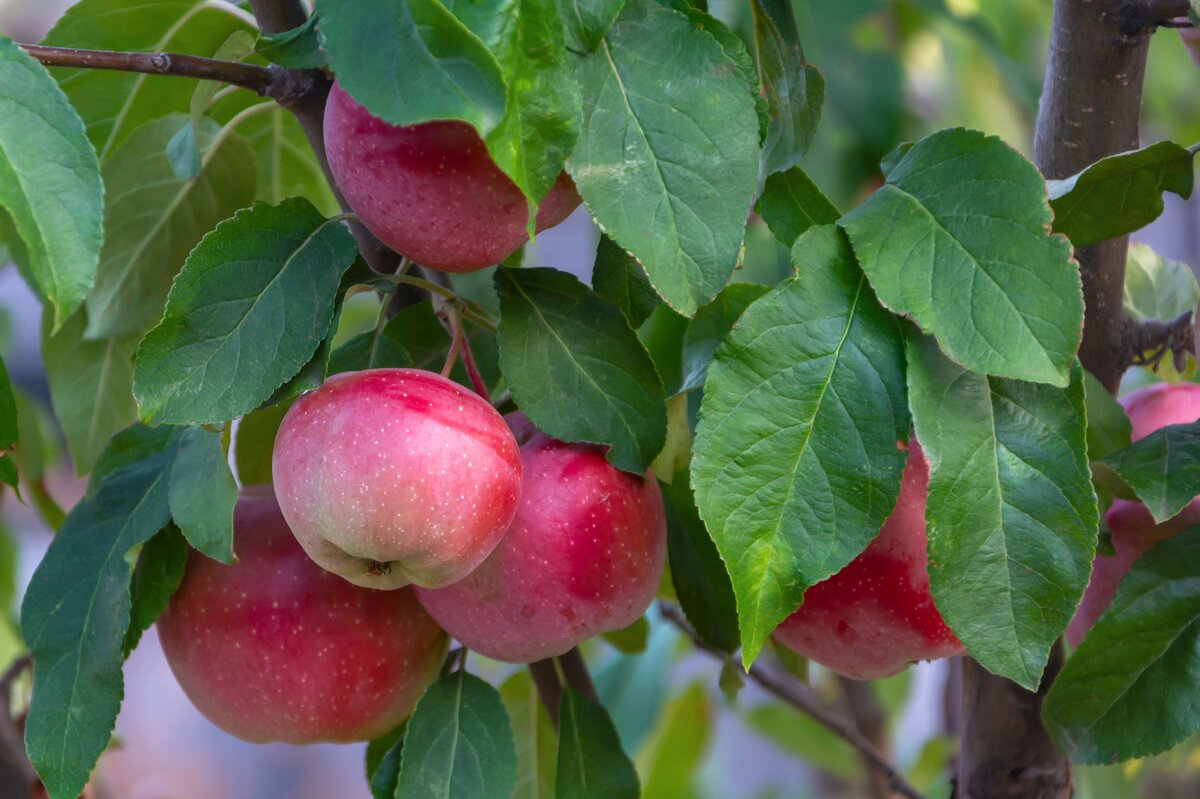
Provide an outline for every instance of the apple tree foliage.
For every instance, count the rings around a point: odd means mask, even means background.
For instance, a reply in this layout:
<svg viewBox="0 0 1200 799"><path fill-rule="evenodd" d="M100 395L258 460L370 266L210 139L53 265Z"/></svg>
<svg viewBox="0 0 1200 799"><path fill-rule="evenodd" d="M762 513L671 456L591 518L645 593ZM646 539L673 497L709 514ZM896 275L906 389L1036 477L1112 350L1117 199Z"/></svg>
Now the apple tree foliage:
<svg viewBox="0 0 1200 799"><path fill-rule="evenodd" d="M19 626L35 667L25 738L29 758L53 799L77 797L109 741L123 696L122 662L178 585L187 546L229 562L236 484L269 480L271 440L289 401L335 372L378 366L440 367L452 342L436 311L447 298L471 308L469 335L487 384L554 437L604 445L614 466L639 475L653 463L668 500L671 593L706 647L755 662L774 628L801 605L806 589L838 572L867 546L894 505L910 439L919 440L931 467L927 515L931 592L944 619L982 667L1033 690L1086 587L1099 540L1102 500L1114 490L1139 498L1163 521L1200 493L1200 425L1170 426L1129 446L1128 421L1077 360L1084 314L1080 275L1072 250L1141 228L1162 213L1162 193L1191 194L1194 151L1169 141L1101 160L1070 179L1046 181L1020 152L986 132L947 128L886 156L879 187L851 209L838 209L798 164L818 130L827 83L803 54L789 3L751 0L754 36L746 41L690 0L318 0L308 23L285 33L263 34L243 7L190 0L80 0L43 44L96 50L181 52L296 70L323 69L373 114L396 125L455 119L475 127L493 159L534 206L566 168L601 234L591 285L549 264L526 269L509 262L468 302L447 287L363 332L341 325L348 297L398 289L364 262L303 129L282 105L182 77L42 66L15 43L0 38L0 228L6 250L43 304L41 343L54 415L87 493L64 517L41 485L46 414L14 392L0 363L0 480L59 530L25 595ZM637 797L640 779L605 708L567 688L551 722L524 673L496 688L459 668L430 687L404 729L369 748L373 796ZM1069 661L1048 697L1044 720L1059 745L1080 763L1125 760L1165 750L1200 729L1200 530L1163 542L1134 565L1108 611ZM1167 319L1195 307L1199 292L1187 269L1138 249L1131 256L1125 310L1132 319ZM748 217L753 209L790 253L791 275L774 287L738 281ZM664 711L683 725L703 708L687 693ZM613 640L634 650L647 647L645 628ZM696 749L687 737L659 745ZM647 766L645 781L669 779Z"/></svg>

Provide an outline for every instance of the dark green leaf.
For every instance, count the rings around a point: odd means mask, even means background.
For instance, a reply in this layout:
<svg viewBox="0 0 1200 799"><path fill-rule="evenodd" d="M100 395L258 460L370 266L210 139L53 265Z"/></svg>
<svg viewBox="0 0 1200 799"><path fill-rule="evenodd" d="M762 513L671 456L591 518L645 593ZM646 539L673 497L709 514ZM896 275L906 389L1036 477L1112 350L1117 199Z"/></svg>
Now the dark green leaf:
<svg viewBox="0 0 1200 799"><path fill-rule="evenodd" d="M170 525L152 538L141 548L134 571L131 586L131 606L130 623L122 645L123 656L127 657L137 645L144 631L152 625L165 609L171 596L177 589L183 578L189 550L185 539L174 525Z"/></svg>
<svg viewBox="0 0 1200 799"><path fill-rule="evenodd" d="M1035 691L1052 646L1069 622L1088 582L1098 531L1097 502L1087 465L1083 373L1076 363L1067 389L975 374L962 369L943 355L931 338L912 333L908 346L909 396L916 432L931 469L926 513L931 593L940 613L974 658L987 669Z"/></svg>
<svg viewBox="0 0 1200 799"><path fill-rule="evenodd" d="M644 615L622 629L603 633L602 637L606 642L622 653L629 655L637 654L645 650L649 633L649 626Z"/></svg>
<svg viewBox="0 0 1200 799"><path fill-rule="evenodd" d="M405 721L395 729L381 737L369 742L366 751L366 768L372 799L394 799L399 773L403 749L403 737L406 727Z"/></svg>
<svg viewBox="0 0 1200 799"><path fill-rule="evenodd" d="M69 8L42 42L48 45L98 50L186 53L210 57L234 31L253 31L250 16L230 3L210 3L187 0L81 0ZM52 73L85 123L102 165L125 138L147 122L170 113L187 111L198 82L176 76L147 75L129 72L83 68L53 68Z"/></svg>
<svg viewBox="0 0 1200 799"><path fill-rule="evenodd" d="M198 427L191 427L182 432L175 461L171 469L169 494L172 517L190 545L206 556L224 563L233 563L233 511L237 496L237 488L221 443L221 434Z"/></svg>
<svg viewBox="0 0 1200 799"><path fill-rule="evenodd" d="M633 329L638 328L662 302L650 284L644 270L635 258L606 236L602 235L599 241L592 276L592 287L595 293L615 303L622 311Z"/></svg>
<svg viewBox="0 0 1200 799"><path fill-rule="evenodd" d="M554 184L579 136L581 97L567 60L562 23L553 0L513 0L515 15L493 52L509 87L507 103L503 116L485 140L490 157L524 194L529 202L529 232L532 237L537 206Z"/></svg>
<svg viewBox="0 0 1200 799"><path fill-rule="evenodd" d="M577 73L584 97L583 131L568 166L588 209L604 231L639 260L659 294L675 309L689 316L724 286L738 261L747 212L757 181L758 128L753 96L716 40L676 11L651 0L629 0L598 50L578 60ZM665 69L670 71L672 80L662 80Z"/></svg>
<svg viewBox="0 0 1200 799"><path fill-rule="evenodd" d="M677 474L671 484L663 486L668 526L668 552L673 586L682 608L700 639L712 647L731 653L739 646L740 638L734 592L725 566L696 509L692 490L688 480L688 473L684 470Z"/></svg>
<svg viewBox="0 0 1200 799"><path fill-rule="evenodd" d="M1088 457L1090 461L1097 461L1130 444L1132 430L1130 421L1121 405L1090 372L1084 371L1084 384L1086 400L1087 435Z"/></svg>
<svg viewBox="0 0 1200 799"><path fill-rule="evenodd" d="M1085 638L1056 679L1043 707L1043 719L1058 745L1078 763L1104 763L1147 756L1166 750L1200 729L1200 631L1200 530L1193 528L1154 547L1135 562L1121 583L1112 604Z"/></svg>
<svg viewBox="0 0 1200 799"><path fill-rule="evenodd" d="M193 129L184 114L175 114L151 122L133 132L105 163L103 171L106 190L105 237L95 281L87 295L87 338L123 338L144 332L159 319L172 281L192 249L216 224L252 202L255 195L255 155L246 142L236 135L222 135L217 125L208 119L198 124L199 170L196 179L179 178L169 161L168 143L179 128Z"/></svg>
<svg viewBox="0 0 1200 799"><path fill-rule="evenodd" d="M319 68L327 62L316 29L318 18L315 14L307 18L300 26L280 33L260 33L254 48L261 56L276 64L295 69L304 69Z"/></svg>
<svg viewBox="0 0 1200 799"><path fill-rule="evenodd" d="M622 749L620 740L610 718L603 708L568 687L563 690L559 706L559 747L556 766L556 796L560 799L638 799L640 792L638 777L633 765Z"/></svg>
<svg viewBox="0 0 1200 799"><path fill-rule="evenodd" d="M762 172L769 174L787 169L792 166L807 152L817 128L825 93L825 83L820 71L805 62L790 0L752 0L751 6L754 17L754 28L763 89L767 99L770 121L762 152Z"/></svg>
<svg viewBox="0 0 1200 799"><path fill-rule="evenodd" d="M112 733L123 693L122 647L130 621L131 553L161 530L169 521L168 482L169 451L109 474L95 494L85 497L70 513L33 576L22 607L21 627L35 659L34 686L25 733L28 756L52 797L78 797Z"/></svg>
<svg viewBox="0 0 1200 799"><path fill-rule="evenodd" d="M162 321L146 335L137 349L134 391L143 419L171 423L212 423L230 419L254 409L303 367L329 332L340 277L357 255L355 241L343 225L326 220L305 199L293 198L276 207L258 203L220 224L196 245L172 287Z"/></svg>
<svg viewBox="0 0 1200 799"><path fill-rule="evenodd" d="M903 339L897 321L879 306L840 229L831 225L812 229L798 239L792 252L798 274L750 306L718 349L709 371L697 429L691 475L698 509L729 570L737 600L745 665L753 661L767 635L800 605L805 589L843 568L870 542L895 503L905 456L896 443L907 438L909 422L905 399Z"/></svg>
<svg viewBox="0 0 1200 799"><path fill-rule="evenodd" d="M482 42L438 0L317 0L318 26L325 53L341 87L378 118L395 125L410 125L438 119L453 119L467 122L485 135L498 125L505 111L506 89L498 61ZM386 47L364 46L364 36L387 43Z"/></svg>
<svg viewBox="0 0 1200 799"><path fill-rule="evenodd" d="M890 151L881 161L880 166L880 170L885 179L903 159L916 143L914 142L903 142Z"/></svg>
<svg viewBox="0 0 1200 799"><path fill-rule="evenodd" d="M529 269L500 268L494 276L502 305L499 335L501 366L516 402L540 430L561 440L611 445L609 460L620 469L641 475L665 443L666 411L662 384L648 354L616 307L599 299L572 275L547 268Z"/></svg>
<svg viewBox="0 0 1200 799"><path fill-rule="evenodd" d="M1161 523L1177 515L1200 491L1200 423L1164 426L1104 458L1102 462L1116 473L1136 494L1147 507L1156 521Z"/></svg>
<svg viewBox="0 0 1200 799"><path fill-rule="evenodd" d="M102 239L103 190L96 153L87 139L83 123L63 93L39 62L10 40L0 37L0 208L6 211L20 236L30 274L54 311L52 328L57 330L81 303L95 273Z"/></svg>
<svg viewBox="0 0 1200 799"><path fill-rule="evenodd" d="M83 338L87 320L85 308L72 315L57 333L51 334L49 314L44 315L41 334L41 352L47 375L54 412L63 430L76 474L86 473L103 450L110 437L136 420L137 414L132 390L134 341L111 339L90 341Z"/></svg>
<svg viewBox="0 0 1200 799"><path fill-rule="evenodd" d="M689 324L683 340L682 381L678 391L687 392L703 386L709 366L719 344L725 338L746 309L769 291L769 287L748 283L734 283L724 288L713 301L699 309Z"/></svg>
<svg viewBox="0 0 1200 799"><path fill-rule="evenodd" d="M556 731L539 697L528 671L523 669L513 674L500 686L500 694L513 726L517 758L517 777L512 799L554 799L556 758L558 745Z"/></svg>
<svg viewBox="0 0 1200 799"><path fill-rule="evenodd" d="M798 237L811 227L836 222L841 213L800 168L794 166L785 171L772 174L767 178L763 192L757 202L757 209L776 238L790 248Z"/></svg>
<svg viewBox="0 0 1200 799"><path fill-rule="evenodd" d="M1159 217L1163 211L1163 192L1170 191L1184 198L1190 197L1194 181L1193 152L1173 142L1163 141L1142 149L1110 156L1092 164L1068 180L1046 180L1051 205L1054 211L1053 229L1066 235L1077 249L1140 229Z"/></svg>
<svg viewBox="0 0 1200 799"><path fill-rule="evenodd" d="M243 417L238 423L235 435L234 454L237 476L243 486L272 483L272 455L275 438L280 425L292 402L286 401L275 405L261 408Z"/></svg>
<svg viewBox="0 0 1200 799"><path fill-rule="evenodd" d="M888 175L887 183L842 220L860 261L881 301L894 312L911 317L925 332L935 335L945 354L973 371L1066 386L1081 335L1083 310L1080 275L1066 238L1048 233L1050 213L1041 176L1029 161L998 139L960 128L935 133L913 146Z"/></svg>
<svg viewBox="0 0 1200 799"><path fill-rule="evenodd" d="M18 442L20 428L18 421L18 413L17 404L4 361L0 358L0 452L5 452L15 447Z"/></svg>
<svg viewBox="0 0 1200 799"><path fill-rule="evenodd" d="M577 53L589 53L597 48L617 18L626 0L555 0L565 28L568 48Z"/></svg>
<svg viewBox="0 0 1200 799"><path fill-rule="evenodd" d="M516 759L511 725L500 695L489 684L460 670L442 678L427 689L409 720L404 737L401 769L396 791L396 797L437 797L444 799L475 797L482 799L510 799L515 783Z"/></svg>
<svg viewBox="0 0 1200 799"><path fill-rule="evenodd" d="M86 494L95 494L103 479L113 472L159 456L166 453L168 462L173 462L183 428L168 426L149 427L135 423L115 434L108 442L103 452L92 467Z"/></svg>

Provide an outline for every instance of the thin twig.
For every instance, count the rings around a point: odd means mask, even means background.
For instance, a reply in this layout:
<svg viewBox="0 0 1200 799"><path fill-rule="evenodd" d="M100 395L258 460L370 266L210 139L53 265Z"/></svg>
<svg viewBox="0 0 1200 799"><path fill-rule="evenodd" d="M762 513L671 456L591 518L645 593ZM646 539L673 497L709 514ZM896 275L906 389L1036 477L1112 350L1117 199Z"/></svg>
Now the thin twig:
<svg viewBox="0 0 1200 799"><path fill-rule="evenodd" d="M1175 18L1186 17L1190 9L1189 0L1144 0L1139 4L1142 8L1142 12L1148 19L1160 24L1174 20Z"/></svg>
<svg viewBox="0 0 1200 799"><path fill-rule="evenodd" d="M529 669L540 699L556 729L558 725L558 711L563 691L564 683L577 693L594 703L599 703L598 696L585 663L577 648L573 648L566 653L555 658L549 658L529 664Z"/></svg>
<svg viewBox="0 0 1200 799"><path fill-rule="evenodd" d="M530 663L528 667L540 699L547 712L553 726L558 730L558 713L562 690L562 685L553 658Z"/></svg>
<svg viewBox="0 0 1200 799"><path fill-rule="evenodd" d="M1185 369L1187 354L1196 355L1195 327L1192 323L1193 313L1189 310L1167 322L1153 319L1138 321L1126 318L1121 333L1121 349L1119 357L1123 369L1131 365L1148 366L1155 370L1166 355L1171 352L1175 369L1181 372Z"/></svg>
<svg viewBox="0 0 1200 799"><path fill-rule="evenodd" d="M754 663L747 674L748 678L770 693L811 718L845 741L858 752L870 767L885 777L891 789L909 799L923 799L922 794L904 778L882 753L850 724L828 709L808 686L777 674L760 663ZM678 609L665 603L660 605L660 614L691 639L696 648L709 654L722 661L727 659L727 654L707 645L699 638Z"/></svg>

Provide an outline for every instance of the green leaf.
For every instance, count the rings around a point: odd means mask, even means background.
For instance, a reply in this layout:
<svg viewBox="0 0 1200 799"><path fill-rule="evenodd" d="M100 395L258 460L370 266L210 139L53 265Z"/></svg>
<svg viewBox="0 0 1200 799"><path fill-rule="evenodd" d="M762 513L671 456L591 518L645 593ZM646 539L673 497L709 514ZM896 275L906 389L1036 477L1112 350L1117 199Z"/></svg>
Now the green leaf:
<svg viewBox="0 0 1200 799"><path fill-rule="evenodd" d="M241 137L224 133L210 119L200 122L196 142L201 152L199 177L189 180L178 176L167 159L167 143L187 118L177 113L149 123L133 132L105 163L103 173L108 199L105 216L105 239L94 284L87 296L88 325L85 335L89 339L133 336L144 332L158 320L173 279L192 249L216 224L252 202L255 195L255 154Z"/></svg>
<svg viewBox="0 0 1200 799"><path fill-rule="evenodd" d="M626 0L556 0L560 16L564 24L568 49L578 53L586 53L594 51L600 44L622 10Z"/></svg>
<svg viewBox="0 0 1200 799"><path fill-rule="evenodd" d="M1140 321L1155 319L1167 321L1187 311L1195 311L1200 302L1200 285L1190 267L1183 263L1161 256L1146 244L1131 243L1128 251L1123 292L1123 308L1125 315Z"/></svg>
<svg viewBox="0 0 1200 799"><path fill-rule="evenodd" d="M171 596L178 588L184 575L189 550L185 539L175 526L169 525L142 546L132 578L130 625L126 632L122 646L123 657L127 657L137 645L142 635L157 619L165 609Z"/></svg>
<svg viewBox="0 0 1200 799"><path fill-rule="evenodd" d="M703 765L703 755L709 739L712 713L704 689L698 684L694 683L669 703L660 719L655 732L637 758L639 771L643 779L642 799L698 799L695 780Z"/></svg>
<svg viewBox="0 0 1200 799"><path fill-rule="evenodd" d="M685 394L675 394L666 400L667 414L667 433L665 443L651 465L651 470L656 478L667 483L671 482L678 470L685 469L690 462L693 436L689 421L689 397Z"/></svg>
<svg viewBox="0 0 1200 799"><path fill-rule="evenodd" d="M516 758L511 725L500 696L489 684L461 670L443 677L427 689L409 720L404 737L401 769L396 791L396 797L478 797L482 799L510 799L515 782Z"/></svg>
<svg viewBox="0 0 1200 799"><path fill-rule="evenodd" d="M112 437L91 470L86 493L91 496L98 490L104 478L117 471L157 457L165 452L169 454L168 460L173 462L180 436L184 428L169 426L149 427L139 424L134 424L117 433Z"/></svg>
<svg viewBox="0 0 1200 799"><path fill-rule="evenodd" d="M783 283L749 307L719 348L709 371L697 429L691 475L698 509L728 568L737 600L743 663L750 664L773 629L800 606L805 588L832 575L852 560L876 534L896 501L905 455L896 445L908 435L902 333L895 319L880 308L839 227L816 227L798 239L791 254L799 276Z"/></svg>
<svg viewBox="0 0 1200 799"><path fill-rule="evenodd" d="M170 477L170 505L173 519L191 546L206 556L224 563L233 563L233 512L238 490L221 443L221 434L198 427L190 427L182 433Z"/></svg>
<svg viewBox="0 0 1200 799"><path fill-rule="evenodd" d="M572 275L547 268L527 269L500 268L494 276L502 307L499 334L501 368L509 383L515 401L540 430L560 440L610 445L609 459L617 468L641 475L664 444L667 424L663 386L648 354L616 307L599 299Z"/></svg>
<svg viewBox="0 0 1200 799"><path fill-rule="evenodd" d="M946 355L973 371L1065 386L1080 342L1083 310L1080 276L1066 239L1047 232L1051 217L1041 176L1030 162L999 139L963 129L950 129L931 135L912 147L888 175L887 183L842 220L859 259L881 301L895 313L910 316L925 332L934 334Z"/></svg>
<svg viewBox="0 0 1200 799"><path fill-rule="evenodd" d="M53 309L53 329L57 330L79 306L94 276L102 239L103 188L96 154L86 137L83 122L43 66L12 41L0 37L0 207L7 212L21 239L32 278Z"/></svg>
<svg viewBox="0 0 1200 799"><path fill-rule="evenodd" d="M380 738L370 741L366 750L366 768L372 799L394 799L399 773L403 749L403 738L407 722L402 722L400 726Z"/></svg>
<svg viewBox="0 0 1200 799"><path fill-rule="evenodd" d="M275 207L260 202L220 224L195 247L173 285L162 321L146 335L137 349L134 391L143 420L173 423L212 423L230 419L254 409L303 367L329 332L340 277L357 255L355 241L343 225L324 219L308 201L294 197Z"/></svg>
<svg viewBox="0 0 1200 799"><path fill-rule="evenodd" d="M2 358L0 358L0 453L5 453L15 447L18 443L20 427L19 428L17 402L11 384L7 369Z"/></svg>
<svg viewBox="0 0 1200 799"><path fill-rule="evenodd" d="M499 124L506 106L506 86L497 60L481 41L438 0L317 0L318 25L323 47L340 86L378 118L392 124L406 126L439 119L452 119L467 122L485 135ZM364 47L364 35L389 44L385 47Z"/></svg>
<svg viewBox="0 0 1200 799"><path fill-rule="evenodd" d="M699 309L688 325L683 342L682 382L677 391L686 392L702 387L707 376L708 368L718 347L747 308L769 291L769 287L750 283L734 283L724 288L713 301Z"/></svg>
<svg viewBox="0 0 1200 799"><path fill-rule="evenodd" d="M1082 369L1075 365L1067 389L979 375L964 370L944 356L930 338L912 334L908 344L909 397L917 435L931 469L926 513L931 593L940 613L974 658L987 669L1036 691L1052 645L1068 624L1088 582L1098 531L1098 512L1086 455L1086 426Z"/></svg>
<svg viewBox="0 0 1200 799"><path fill-rule="evenodd" d="M629 0L597 50L578 60L575 70L583 92L583 133L567 165L587 206L601 229L640 261L657 291L670 306L688 316L723 288L738 261L747 211L756 187L758 140L754 99L741 76L715 39L680 13L650 0ZM673 79L662 80L666 70Z"/></svg>
<svg viewBox="0 0 1200 799"><path fill-rule="evenodd" d="M87 473L110 437L136 420L136 407L133 396L133 342L114 339L89 341L82 338L87 322L85 309L79 309L55 334L50 331L50 314L43 314L41 337L41 352L48 379L54 413L62 427L76 475Z"/></svg>
<svg viewBox="0 0 1200 799"><path fill-rule="evenodd" d="M1131 440L1132 430L1130 421L1123 408L1113 395L1109 393L1095 376L1085 370L1084 375L1084 384L1086 399L1087 437L1088 457L1090 461L1097 461L1128 445Z"/></svg>
<svg viewBox="0 0 1200 799"><path fill-rule="evenodd" d="M485 140L490 157L524 194L529 202L528 230L532 238L537 206L554 184L579 137L581 102L579 88L573 77L564 46L563 27L553 0L514 0L515 17L507 28L507 34L493 50L509 88L504 115Z"/></svg>
<svg viewBox="0 0 1200 799"><path fill-rule="evenodd" d="M1150 511L1156 522L1163 522L1177 515L1200 491L1200 422L1165 426L1103 458L1102 463L1111 469L1131 488Z"/></svg>
<svg viewBox="0 0 1200 799"><path fill-rule="evenodd" d="M235 434L234 455L237 476L242 486L272 483L272 454L277 431L292 403L287 401L258 409L239 420Z"/></svg>
<svg viewBox="0 0 1200 799"><path fill-rule="evenodd" d="M1200 530L1194 528L1159 544L1134 562L1106 612L1088 634L1057 677L1044 703L1042 716L1055 741L1077 763L1106 763L1151 755L1166 750L1200 729L1200 696L1195 689L1200 677L1200 536Z"/></svg>
<svg viewBox="0 0 1200 799"><path fill-rule="evenodd" d="M513 727L517 755L516 784L511 799L555 799L555 768L558 745L556 731L538 695L528 671L523 669L516 672L500 686L500 694Z"/></svg>
<svg viewBox="0 0 1200 799"><path fill-rule="evenodd" d="M1195 153L1173 142L1163 141L1142 149L1106 157L1090 165L1078 174L1064 180L1047 180L1046 185L1054 214L1053 229L1066 235L1077 249L1143 228L1160 216L1164 209L1163 192L1170 191L1186 199L1193 190Z"/></svg>
<svg viewBox="0 0 1200 799"><path fill-rule="evenodd" d="M301 25L286 31L275 33L260 32L254 48L257 53L270 61L285 67L296 69L307 69L323 67L327 60L321 49L321 44L317 31L318 16L312 14Z"/></svg>
<svg viewBox="0 0 1200 799"><path fill-rule="evenodd" d="M556 796L560 799L637 799L640 793L638 777L633 765L622 749L615 727L602 707L567 687L563 691L559 706L559 747L556 766Z"/></svg>
<svg viewBox="0 0 1200 799"><path fill-rule="evenodd" d="M131 553L161 530L169 520L167 471L172 453L168 451L114 472L104 479L96 493L82 499L70 513L35 572L22 606L21 627L34 658L34 687L25 733L27 753L52 798L78 797L112 733L123 694L122 647L130 621Z"/></svg>
<svg viewBox="0 0 1200 799"><path fill-rule="evenodd" d="M696 509L688 472L683 469L669 485L663 486L667 520L669 560L673 585L681 607L700 639L708 645L730 654L738 647L740 640L736 603L732 585L725 566Z"/></svg>
<svg viewBox="0 0 1200 799"><path fill-rule="evenodd" d="M762 170L765 175L781 171L794 165L807 151L815 134L824 100L825 83L820 71L805 62L791 3L787 0L751 0L762 85L767 99L770 121L762 152Z"/></svg>
<svg viewBox="0 0 1200 799"><path fill-rule="evenodd" d="M595 293L616 304L627 318L631 327L637 329L662 302L650 284L644 270L635 258L606 236L602 235L598 244L592 276L592 287Z"/></svg>
<svg viewBox="0 0 1200 799"><path fill-rule="evenodd" d="M641 616L632 623L618 630L606 632L601 635L605 641L619 651L627 655L635 655L645 651L649 634L649 625L645 616Z"/></svg>
<svg viewBox="0 0 1200 799"><path fill-rule="evenodd" d="M799 167L793 166L785 171L772 174L767 178L763 192L755 205L768 227L780 242L791 247L799 236L812 227L836 222L840 214L834 205Z"/></svg>
<svg viewBox="0 0 1200 799"><path fill-rule="evenodd" d="M840 738L829 734L827 730L809 717L779 703L769 703L755 706L746 713L745 720L749 727L784 752L791 754L825 774L850 782L860 779L862 775L861 761L850 746Z"/></svg>

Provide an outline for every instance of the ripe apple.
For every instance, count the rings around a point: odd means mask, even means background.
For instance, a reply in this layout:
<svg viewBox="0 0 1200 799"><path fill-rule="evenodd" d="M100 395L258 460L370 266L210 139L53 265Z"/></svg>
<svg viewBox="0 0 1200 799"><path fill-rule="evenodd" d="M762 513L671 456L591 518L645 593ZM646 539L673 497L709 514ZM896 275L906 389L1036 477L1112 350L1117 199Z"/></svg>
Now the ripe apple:
<svg viewBox="0 0 1200 799"><path fill-rule="evenodd" d="M301 743L367 741L393 728L409 715L426 686L436 677L446 651L446 637L407 589L384 593L354 586L314 565L293 537L268 485L242 489L233 513L238 562L227 566L191 551L182 583L156 625L164 653L183 690L205 717L228 733L248 741Z"/></svg>
<svg viewBox="0 0 1200 799"><path fill-rule="evenodd" d="M318 564L353 583L369 588L392 589L413 583L427 587L445 586L466 576L485 559L508 529L520 499L522 466L518 445L502 417L483 399L454 382L428 371L409 369L380 369L337 375L296 401L286 415L277 434L272 463L273 479L282 512L300 544Z"/></svg>
<svg viewBox="0 0 1200 799"><path fill-rule="evenodd" d="M493 162L476 130L462 121L437 121L402 127L391 125L373 116L335 83L328 98L324 120L325 147L330 169L344 197L366 227L385 244L418 264L449 272L467 272L500 263L527 239L528 203L518 188ZM563 171L538 208L535 228L540 231L561 223L581 202L570 176Z"/></svg>
<svg viewBox="0 0 1200 799"><path fill-rule="evenodd" d="M1108 607L1122 579L1138 558L1154 545L1200 522L1200 496L1191 502L1176 516L1162 523L1156 523L1148 509L1141 502L1115 499L1105 515L1114 550L1114 555L1097 555L1093 565L1093 573L1079 607L1067 630L1067 638L1072 646L1076 646ZM1174 385L1164 383L1147 386L1120 399L1131 422L1132 440L1136 441L1167 425L1191 423L1200 418L1200 385L1188 383Z"/></svg>
<svg viewBox="0 0 1200 799"><path fill-rule="evenodd" d="M519 510L508 533L484 563L466 578L450 586L434 590L418 588L416 594L431 616L464 646L496 660L523 663L560 655L587 638L627 626L643 614L655 595L664 562L666 539L664 509L659 487L650 471L643 479L620 471L608 463L601 447L564 443L539 432L530 434L521 414L511 423L529 437L520 452L524 463L524 487Z"/></svg>
<svg viewBox="0 0 1200 799"><path fill-rule="evenodd" d="M837 574L807 589L802 606L773 632L775 639L798 653L846 677L863 680L884 678L898 673L914 661L936 659L960 653L964 648L936 610L930 593L927 569L925 509L928 489L928 465L918 445L913 441L903 474L897 503L876 537L861 554Z"/></svg>

